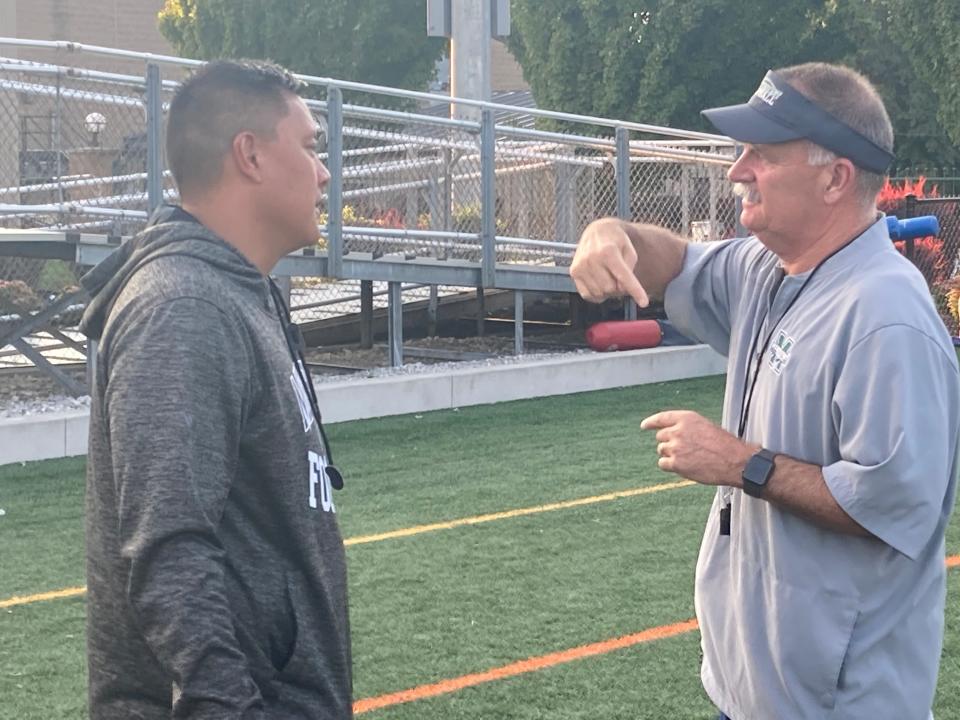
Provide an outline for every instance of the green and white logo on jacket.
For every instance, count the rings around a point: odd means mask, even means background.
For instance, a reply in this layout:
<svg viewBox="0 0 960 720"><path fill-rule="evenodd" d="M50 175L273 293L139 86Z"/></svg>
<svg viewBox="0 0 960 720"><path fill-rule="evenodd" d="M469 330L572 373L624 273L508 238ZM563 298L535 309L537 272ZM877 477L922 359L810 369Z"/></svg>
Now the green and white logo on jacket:
<svg viewBox="0 0 960 720"><path fill-rule="evenodd" d="M776 375L780 375L784 367L787 363L791 352L795 342L794 339L787 335L786 331L781 329L778 332L775 340L770 347L768 360L768 364L771 369Z"/></svg>

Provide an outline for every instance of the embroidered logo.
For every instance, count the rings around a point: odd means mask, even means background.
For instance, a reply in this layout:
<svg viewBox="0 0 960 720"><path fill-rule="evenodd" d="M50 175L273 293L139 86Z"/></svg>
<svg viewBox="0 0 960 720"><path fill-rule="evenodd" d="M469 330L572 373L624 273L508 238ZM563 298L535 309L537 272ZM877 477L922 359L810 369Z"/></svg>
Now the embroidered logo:
<svg viewBox="0 0 960 720"><path fill-rule="evenodd" d="M309 398L297 372L297 367L294 365L290 377L290 381L293 388L301 415L304 431L308 432L314 421L313 414Z"/></svg>
<svg viewBox="0 0 960 720"><path fill-rule="evenodd" d="M308 503L310 508L318 509L318 498L320 508L325 512L336 512L333 500L333 492L329 477L326 471L327 467L325 458L321 455L312 451L308 451L309 479L309 490Z"/></svg>
<svg viewBox="0 0 960 720"><path fill-rule="evenodd" d="M763 102L771 106L784 94L777 88L769 78L765 77L762 81L754 96Z"/></svg>
<svg viewBox="0 0 960 720"><path fill-rule="evenodd" d="M769 349L768 364L772 371L779 376L789 359L790 354L795 343L794 339L787 335L784 330L779 330L775 340L771 345Z"/></svg>

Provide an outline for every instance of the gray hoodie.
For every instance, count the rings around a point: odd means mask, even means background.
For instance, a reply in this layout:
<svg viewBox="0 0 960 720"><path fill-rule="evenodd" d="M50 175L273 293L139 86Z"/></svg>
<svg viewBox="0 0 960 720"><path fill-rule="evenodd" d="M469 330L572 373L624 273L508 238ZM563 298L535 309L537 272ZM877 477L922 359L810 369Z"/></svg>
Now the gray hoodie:
<svg viewBox="0 0 960 720"><path fill-rule="evenodd" d="M91 408L86 507L88 608L89 701L92 720L305 718L339 720L352 717L350 648L345 559L318 426L309 410L284 331L285 323L272 300L267 279L236 250L180 210L167 207L149 227L85 276L82 282L93 298L83 319L82 330L101 344Z"/></svg>

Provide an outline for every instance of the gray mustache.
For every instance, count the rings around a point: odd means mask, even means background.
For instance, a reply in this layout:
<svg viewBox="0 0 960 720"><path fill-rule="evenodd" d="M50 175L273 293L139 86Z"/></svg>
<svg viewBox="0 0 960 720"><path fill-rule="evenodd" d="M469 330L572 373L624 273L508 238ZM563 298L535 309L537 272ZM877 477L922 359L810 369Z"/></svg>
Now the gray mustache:
<svg viewBox="0 0 960 720"><path fill-rule="evenodd" d="M734 183L733 188L734 194L751 202L755 203L760 201L761 197L755 188L743 183Z"/></svg>

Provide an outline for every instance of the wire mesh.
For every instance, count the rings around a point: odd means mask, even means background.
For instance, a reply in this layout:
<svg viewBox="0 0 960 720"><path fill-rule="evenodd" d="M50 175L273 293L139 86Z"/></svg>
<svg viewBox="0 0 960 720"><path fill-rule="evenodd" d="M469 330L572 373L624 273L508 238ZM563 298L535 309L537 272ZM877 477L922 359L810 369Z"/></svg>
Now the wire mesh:
<svg viewBox="0 0 960 720"><path fill-rule="evenodd" d="M917 199L905 207L905 215L935 215L938 219L940 231L936 237L916 238L911 247L903 241L898 241L894 244L916 265L926 279L941 316L952 335L958 335L958 320L955 300L953 310L948 306L949 290L960 287L958 280L960 276L960 197Z"/></svg>
<svg viewBox="0 0 960 720"><path fill-rule="evenodd" d="M671 150L695 150L729 160L733 157L732 147L718 148L713 146L687 147L646 142L648 149L632 149L629 208L631 220L660 225L694 241L701 242L733 237L737 228L736 204L731 182L726 178L727 162L701 162L670 156Z"/></svg>
<svg viewBox="0 0 960 720"><path fill-rule="evenodd" d="M479 131L453 127L427 120L387 120L366 116L362 110L345 109L343 137L344 154L343 187L343 224L346 229L367 227L461 233L472 237L422 237L386 238L366 234L359 230L344 229L344 251L370 253L375 257L400 252L409 258L458 259L477 261L480 255L479 227L480 157Z"/></svg>
<svg viewBox="0 0 960 720"><path fill-rule="evenodd" d="M130 236L144 226L148 209L148 117L145 78L74 68L75 58L52 52L46 61L0 60L0 228L43 228ZM639 148L630 149L629 188L617 176L616 149L610 124L539 117L522 107L493 109L496 128L491 157L494 177L493 222L497 262L560 266L569 264L578 239L590 220L615 213L625 192L632 218L661 222L687 235L721 238L732 226L732 197L721 166L692 159L681 160ZM398 98L389 93L343 88L342 177L331 180L342 184L343 251L377 257L394 254L413 259L482 262L482 159L479 108L450 101ZM321 317L352 309L358 281L321 278L292 278L293 303L302 318ZM30 291L45 291L50 284L75 282L76 268L68 264L27 258L0 258L0 279L21 281ZM314 83L307 91L308 103L321 124L326 124L328 87ZM162 102L164 109L184 68L163 66ZM177 200L171 176L163 172L163 199ZM325 209L320 208L318 250L326 250ZM720 154L728 151L677 142L674 146Z"/></svg>
<svg viewBox="0 0 960 720"><path fill-rule="evenodd" d="M0 227L11 229L42 229L130 235L140 229L145 222L147 167L145 79L122 81L83 76L71 68L34 62L4 61L0 77L0 204L6 208L0 215ZM37 298L32 306L40 305L77 285L78 267L64 261L5 256L0 259L0 280L19 284L16 289L22 296ZM11 312L26 310L31 303L9 302L1 309ZM8 284L4 289L8 296L17 294Z"/></svg>
<svg viewBox="0 0 960 720"><path fill-rule="evenodd" d="M23 212L0 214L3 227L66 229L130 234L142 227L147 206L147 123L144 82L121 82L75 75L70 68L47 65L5 65L0 78L0 134L5 150L0 157L0 204L27 206Z"/></svg>
<svg viewBox="0 0 960 720"><path fill-rule="evenodd" d="M541 139L532 138L530 133L505 127L499 128L495 151L496 167L496 215L497 233L502 236L565 244L570 248L540 248L502 243L498 248L498 262L568 265L580 235L588 223L597 217L600 209L615 209L615 184L609 139L603 147L577 139L568 139L559 134Z"/></svg>

